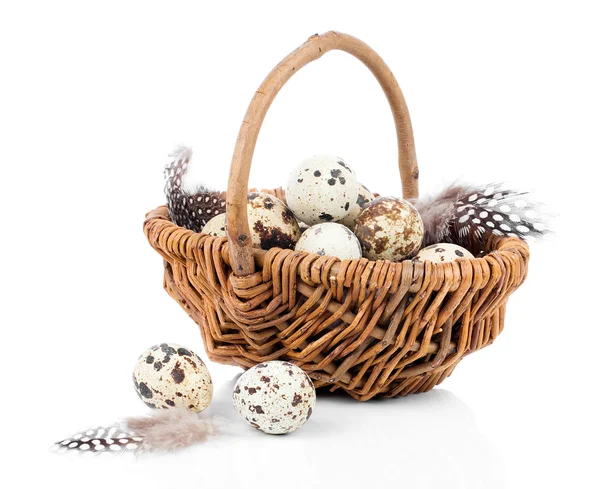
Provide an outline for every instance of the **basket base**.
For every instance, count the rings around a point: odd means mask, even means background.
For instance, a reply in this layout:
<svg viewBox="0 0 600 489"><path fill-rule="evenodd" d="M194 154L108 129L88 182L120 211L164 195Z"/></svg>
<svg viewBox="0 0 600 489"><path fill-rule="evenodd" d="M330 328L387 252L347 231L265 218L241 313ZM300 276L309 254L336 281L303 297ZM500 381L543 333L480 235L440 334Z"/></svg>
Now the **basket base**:
<svg viewBox="0 0 600 489"><path fill-rule="evenodd" d="M392 398L405 396L411 394L428 392L438 385L451 375L456 365L462 357L456 356L453 363L432 367L432 364L424 364L421 370L433 369L435 371L416 373L406 376L406 369L404 372L405 376L396 378L384 386L378 386L376 391L372 385L368 385L362 381L346 377L347 383L333 378L336 368L330 364L324 368L325 372L311 370L308 364L286 355L250 360L240 354L243 348L238 348L232 345L224 346L217 346L210 334L206 334L210 328L207 318L204 305L197 302L197 298L193 297L185 298L181 284L176 283L171 265L165 261L164 288L173 299L183 308L199 327L208 357L211 361L226 365L237 366L246 370L261 362L278 359L292 362L304 369L310 376L318 392L327 390L331 392L342 390L358 401L365 401L375 398Z"/></svg>

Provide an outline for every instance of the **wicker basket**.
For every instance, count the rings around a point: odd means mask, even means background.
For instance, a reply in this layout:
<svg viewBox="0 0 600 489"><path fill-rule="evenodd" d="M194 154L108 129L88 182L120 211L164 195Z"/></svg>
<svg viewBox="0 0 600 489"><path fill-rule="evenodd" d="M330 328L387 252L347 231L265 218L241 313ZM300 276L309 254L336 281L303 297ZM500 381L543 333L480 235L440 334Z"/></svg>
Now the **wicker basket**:
<svg viewBox="0 0 600 489"><path fill-rule="evenodd" d="M391 71L374 51L358 39L340 33L330 32L320 36L314 36L287 57L270 73L254 96L240 130L232 162L227 195L228 238L215 238L176 226L169 219L166 206L162 206L146 215L144 230L149 242L165 259L164 287L199 325L209 359L246 368L261 362L278 359L292 361L309 373L316 386L343 390L362 402L376 396L392 397L428 391L448 377L462 357L491 343L503 329L506 300L526 277L529 252L526 242L513 238L497 238L484 245L485 257L444 264L358 260L346 260L276 248L267 251L252 249L246 211L249 171L257 137L268 108L283 85L302 67L331 50L346 51L360 60L371 70L385 92L394 117L398 142L400 171L404 198L416 198L418 194L418 170L409 115L402 93ZM284 201L283 189L268 191Z"/></svg>

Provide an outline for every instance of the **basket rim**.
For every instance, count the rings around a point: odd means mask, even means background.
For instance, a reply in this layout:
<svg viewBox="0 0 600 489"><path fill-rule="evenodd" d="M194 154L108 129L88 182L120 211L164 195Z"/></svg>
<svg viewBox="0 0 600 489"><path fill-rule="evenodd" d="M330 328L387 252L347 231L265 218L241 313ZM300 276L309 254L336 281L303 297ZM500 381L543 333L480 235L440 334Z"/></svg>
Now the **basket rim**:
<svg viewBox="0 0 600 489"><path fill-rule="evenodd" d="M486 256L497 254L507 256L513 256L524 262L523 251L529 257L529 246L527 242L519 238L502 236L495 236L490 245L494 247L482 257L460 258L452 262L437 263L426 260L435 269L451 268L453 263L486 261ZM202 238L224 243L224 250L228 250L227 237L216 237L200 232L193 231L173 223L169 217L167 204L163 204L158 207L146 213L144 224L144 230L148 230L154 220L167 221L162 223L165 231L176 232L181 240L187 243L193 238ZM415 261L412 257L397 262L388 260L370 260L364 257L359 259L345 260L329 255L320 255L308 252L289 249L289 251L318 259L338 260L332 268L331 272L339 268L340 263L365 260L371 263L387 263L400 266L405 260L417 265L426 263ZM282 248L274 247L267 250L253 247L253 254L256 261L262 262L266 254L272 250L287 250ZM193 254L182 253L180 248L177 254L179 259L191 259ZM231 258L224 251L223 256L226 263L231 266ZM258 269L256 273L261 273ZM171 249L167 251L176 251Z"/></svg>

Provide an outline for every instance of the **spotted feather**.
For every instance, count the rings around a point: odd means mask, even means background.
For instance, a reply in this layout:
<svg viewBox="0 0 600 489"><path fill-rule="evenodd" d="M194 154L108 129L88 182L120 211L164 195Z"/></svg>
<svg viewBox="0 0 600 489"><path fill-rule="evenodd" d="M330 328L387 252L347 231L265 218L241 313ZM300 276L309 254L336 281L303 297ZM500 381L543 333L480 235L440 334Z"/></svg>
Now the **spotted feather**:
<svg viewBox="0 0 600 489"><path fill-rule="evenodd" d="M53 449L59 453L68 452L91 453L111 453L115 454L129 452L140 454L147 452L158 451L166 452L180 449L202 442L221 433L226 429L227 423L225 419L215 416L203 417L192 411L180 408L173 408L161 410L155 410L146 416L126 418L123 422L106 427L101 427L81 432L55 443Z"/></svg>
<svg viewBox="0 0 600 489"><path fill-rule="evenodd" d="M215 191L201 183L187 182L188 172L192 162L192 149L181 147L172 154L173 160L164 168L165 192L170 219L176 224L199 233L211 218L225 212L226 207L225 192Z"/></svg>
<svg viewBox="0 0 600 489"><path fill-rule="evenodd" d="M141 437L137 436L133 433L125 431L121 425L116 424L108 427L99 427L78 433L55 443L54 447L56 451L61 452L71 451L97 453L121 453L127 451L134 451L138 449L142 441Z"/></svg>
<svg viewBox="0 0 600 489"><path fill-rule="evenodd" d="M451 222L452 233L461 241L466 241L470 235L482 240L486 235L506 236L515 237L523 239L540 238L548 232L548 220L549 216L542 212L540 204L527 199L528 193L504 189L498 184L494 184L474 189L455 203L455 214Z"/></svg>
<svg viewBox="0 0 600 489"><path fill-rule="evenodd" d="M541 210L543 205L528 199L528 193L515 191L505 188L500 184L491 184L479 187L452 184L435 197L428 199L420 199L414 203L423 218L425 230L423 246L444 242L453 242L467 247L474 240L482 242L491 236L506 236L529 240L542 237L549 232L548 227L550 216Z"/></svg>

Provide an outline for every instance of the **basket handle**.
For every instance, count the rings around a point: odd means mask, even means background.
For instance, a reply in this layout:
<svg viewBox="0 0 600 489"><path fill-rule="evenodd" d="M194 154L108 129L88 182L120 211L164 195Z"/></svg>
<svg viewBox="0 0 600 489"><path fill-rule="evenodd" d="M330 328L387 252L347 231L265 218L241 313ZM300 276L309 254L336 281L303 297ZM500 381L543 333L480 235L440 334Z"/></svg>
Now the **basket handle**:
<svg viewBox="0 0 600 489"><path fill-rule="evenodd" d="M399 166L404 198L410 199L418 197L418 170L412 128L409 113L402 92L393 74L378 54L363 42L347 34L331 31L324 34L310 37L305 43L282 60L265 79L255 94L248 108L239 132L230 170L227 195L227 224L229 247L233 271L238 277L255 273L255 266L247 214L247 196L250 167L259 131L268 110L276 95L293 74L309 63L317 59L330 50L341 50L353 55L367 66L376 78L384 91L393 114L397 134Z"/></svg>

